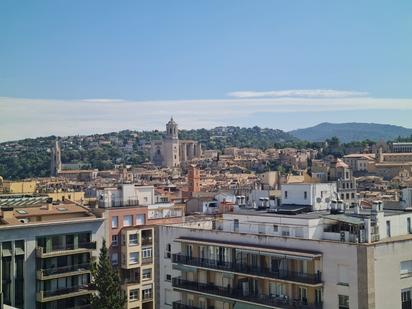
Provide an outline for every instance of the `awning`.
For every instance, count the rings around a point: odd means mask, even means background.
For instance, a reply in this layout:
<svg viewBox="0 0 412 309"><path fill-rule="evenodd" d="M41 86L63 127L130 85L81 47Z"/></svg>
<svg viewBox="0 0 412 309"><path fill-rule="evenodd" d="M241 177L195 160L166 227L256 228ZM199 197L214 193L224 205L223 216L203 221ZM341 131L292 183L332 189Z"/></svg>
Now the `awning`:
<svg viewBox="0 0 412 309"><path fill-rule="evenodd" d="M234 248L244 250L248 250L256 252L265 253L270 253L278 255L287 255L291 257L289 258L303 257L312 259L317 258L322 256L322 253L314 251L304 250L300 249L277 247L273 246L269 246L249 244L227 241L220 241L209 239L202 239L187 237L180 237L175 240L177 242L197 244L213 246L220 246L230 248Z"/></svg>
<svg viewBox="0 0 412 309"><path fill-rule="evenodd" d="M362 218L354 217L342 214L338 214L336 215L327 215L323 216L324 218L332 220L346 223L352 225L362 225L364 224L364 220Z"/></svg>

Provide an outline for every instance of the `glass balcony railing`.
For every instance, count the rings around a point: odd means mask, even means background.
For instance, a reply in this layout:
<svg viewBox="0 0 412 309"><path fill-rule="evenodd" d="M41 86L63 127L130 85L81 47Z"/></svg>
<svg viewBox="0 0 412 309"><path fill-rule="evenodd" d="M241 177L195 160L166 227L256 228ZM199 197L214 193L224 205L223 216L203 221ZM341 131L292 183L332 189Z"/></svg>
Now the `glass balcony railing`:
<svg viewBox="0 0 412 309"><path fill-rule="evenodd" d="M258 266L254 266L242 263L220 261L218 260L191 257L181 254L173 254L172 259L174 263L182 264L213 269L224 271L236 272L239 273L252 275L274 279L278 279L309 284L317 284L322 283L321 278L321 272L316 273L314 274L298 272L286 270L279 270L275 271L269 268Z"/></svg>
<svg viewBox="0 0 412 309"><path fill-rule="evenodd" d="M94 241L90 241L88 242L84 242L76 244L68 244L54 245L49 248L45 247L38 246L36 249L37 250L37 254L41 256L56 253L67 251L79 250L84 249L95 250L96 248L96 242Z"/></svg>
<svg viewBox="0 0 412 309"><path fill-rule="evenodd" d="M172 308L175 309L200 309L202 308L190 305L183 304L182 302L178 301L174 302L173 301L173 305Z"/></svg>
<svg viewBox="0 0 412 309"><path fill-rule="evenodd" d="M75 293L83 291L89 291L90 289L89 285L78 285L80 286L76 286L67 288L63 288L54 290L42 291L43 297L46 298L56 296L60 296L62 295Z"/></svg>
<svg viewBox="0 0 412 309"><path fill-rule="evenodd" d="M202 294L209 294L220 297L235 299L239 301L243 301L286 309L298 308L303 309L321 309L323 308L322 304L308 304L306 300L290 299L287 297L277 297L274 295L268 295L257 293L251 293L240 288L222 287L207 283L201 283L194 281L190 281L179 278L173 278L172 283L173 287L193 291Z"/></svg>
<svg viewBox="0 0 412 309"><path fill-rule="evenodd" d="M43 276L48 276L73 272L87 270L91 270L92 264L90 263L83 263L81 264L71 265L60 267L53 267L42 269L40 270Z"/></svg>

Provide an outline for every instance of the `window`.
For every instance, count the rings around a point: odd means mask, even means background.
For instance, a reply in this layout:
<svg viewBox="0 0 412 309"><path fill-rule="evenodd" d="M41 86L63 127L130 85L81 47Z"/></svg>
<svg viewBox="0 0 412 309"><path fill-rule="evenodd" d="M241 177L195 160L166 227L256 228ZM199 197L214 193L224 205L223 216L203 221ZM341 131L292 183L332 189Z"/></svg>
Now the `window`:
<svg viewBox="0 0 412 309"><path fill-rule="evenodd" d="M150 287L151 288L147 288L143 290L143 297L144 301L146 299L151 299L152 297L152 288Z"/></svg>
<svg viewBox="0 0 412 309"><path fill-rule="evenodd" d="M152 269L150 268L148 269L143 269L142 275L142 279L144 280L148 280L152 278Z"/></svg>
<svg viewBox="0 0 412 309"><path fill-rule="evenodd" d="M269 291L271 296L280 297L285 295L286 288L285 287L283 283L278 283L270 282L269 287Z"/></svg>
<svg viewBox="0 0 412 309"><path fill-rule="evenodd" d="M129 301L135 301L139 299L139 289L132 289L131 291L130 289L129 296Z"/></svg>
<svg viewBox="0 0 412 309"><path fill-rule="evenodd" d="M307 302L307 288L302 287L298 287L298 297L305 305Z"/></svg>
<svg viewBox="0 0 412 309"><path fill-rule="evenodd" d="M284 198L287 199L288 197L288 192L286 191L284 191Z"/></svg>
<svg viewBox="0 0 412 309"><path fill-rule="evenodd" d="M145 223L145 216L144 214L140 214L136 216L136 225L144 225Z"/></svg>
<svg viewBox="0 0 412 309"><path fill-rule="evenodd" d="M131 215L125 215L123 218L123 226L128 227L126 226L131 226L133 223L133 216Z"/></svg>
<svg viewBox="0 0 412 309"><path fill-rule="evenodd" d="M345 295L338 295L338 299L339 309L349 309L349 296Z"/></svg>
<svg viewBox="0 0 412 309"><path fill-rule="evenodd" d="M282 236L290 236L290 234L289 227L283 227L282 230Z"/></svg>
<svg viewBox="0 0 412 309"><path fill-rule="evenodd" d="M304 191L304 199L307 199L307 191Z"/></svg>
<svg viewBox="0 0 412 309"><path fill-rule="evenodd" d="M133 252L129 254L129 263L131 264L135 264L139 263L139 253L137 252Z"/></svg>
<svg viewBox="0 0 412 309"><path fill-rule="evenodd" d="M143 260L145 258L151 258L152 256L152 248L146 248L142 249L142 256Z"/></svg>
<svg viewBox="0 0 412 309"><path fill-rule="evenodd" d="M407 231L410 235L412 233L411 218L407 218Z"/></svg>
<svg viewBox="0 0 412 309"><path fill-rule="evenodd" d="M407 289L405 289L401 290L401 295L402 309L408 309L412 308L411 293L411 289L409 288Z"/></svg>
<svg viewBox="0 0 412 309"><path fill-rule="evenodd" d="M351 198L354 199L355 198L355 194L353 193L351 193Z"/></svg>
<svg viewBox="0 0 412 309"><path fill-rule="evenodd" d="M111 256L111 261L112 265L118 265L118 253L113 253Z"/></svg>
<svg viewBox="0 0 412 309"><path fill-rule="evenodd" d="M273 232L278 232L279 228L278 225L273 225Z"/></svg>
<svg viewBox="0 0 412 309"><path fill-rule="evenodd" d="M171 257L171 245L169 242L166 246L166 250L165 257L170 259Z"/></svg>
<svg viewBox="0 0 412 309"><path fill-rule="evenodd" d="M119 238L118 235L112 235L112 246L118 246L119 243L118 238Z"/></svg>
<svg viewBox="0 0 412 309"><path fill-rule="evenodd" d="M112 219L112 224L111 222L112 228L118 228L118 218L117 216L113 216Z"/></svg>
<svg viewBox="0 0 412 309"><path fill-rule="evenodd" d="M318 304L322 304L322 290L320 289L316 289L315 292L315 303Z"/></svg>
<svg viewBox="0 0 412 309"><path fill-rule="evenodd" d="M234 219L234 232L238 232L239 230L239 220L238 219Z"/></svg>
<svg viewBox="0 0 412 309"><path fill-rule="evenodd" d="M386 229L387 237L391 237L391 231L390 222L388 219L386 222Z"/></svg>
<svg viewBox="0 0 412 309"><path fill-rule="evenodd" d="M349 282L348 273L349 271L348 266L339 264L337 265L338 271L338 285L349 286Z"/></svg>
<svg viewBox="0 0 412 309"><path fill-rule="evenodd" d="M171 274L166 274L166 279L165 280L169 282L173 279L172 278Z"/></svg>
<svg viewBox="0 0 412 309"><path fill-rule="evenodd" d="M136 234L129 234L129 245L137 245L138 243L138 235Z"/></svg>
<svg viewBox="0 0 412 309"><path fill-rule="evenodd" d="M409 277L412 276L412 260L405 260L407 261L402 261L400 264L400 272L401 278Z"/></svg>

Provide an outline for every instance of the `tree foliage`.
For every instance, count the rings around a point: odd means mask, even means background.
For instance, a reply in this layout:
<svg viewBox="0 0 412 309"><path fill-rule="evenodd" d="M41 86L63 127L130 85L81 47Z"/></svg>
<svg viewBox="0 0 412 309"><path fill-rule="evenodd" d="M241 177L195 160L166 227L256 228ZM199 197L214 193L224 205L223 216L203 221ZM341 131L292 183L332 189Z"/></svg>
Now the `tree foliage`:
<svg viewBox="0 0 412 309"><path fill-rule="evenodd" d="M92 309L123 309L126 303L127 299L124 292L121 288L119 275L117 271L113 269L108 254L108 250L104 239L100 252L98 265L94 272L94 277L93 286L96 290L96 294L91 298Z"/></svg>

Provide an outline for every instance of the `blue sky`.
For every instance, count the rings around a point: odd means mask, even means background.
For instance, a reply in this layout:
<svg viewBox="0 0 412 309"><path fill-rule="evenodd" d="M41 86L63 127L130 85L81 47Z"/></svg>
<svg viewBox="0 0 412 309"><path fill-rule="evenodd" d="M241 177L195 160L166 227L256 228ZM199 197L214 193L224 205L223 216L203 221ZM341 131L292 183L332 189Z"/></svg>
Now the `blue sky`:
<svg viewBox="0 0 412 309"><path fill-rule="evenodd" d="M258 125L288 130L327 121L335 122L356 121L392 123L412 127L412 30L412 0L388 1L277 1L273 0L247 1L238 0L212 1L153 1L51 0L25 1L1 0L0 6L0 140L51 134L59 135L110 131L124 128L137 129L161 128L172 113L183 128L231 124L249 126ZM218 110L222 107L223 114L212 113L210 106ZM266 107L253 110L253 103L262 107L262 99ZM51 117L62 117L59 122Z"/></svg>

